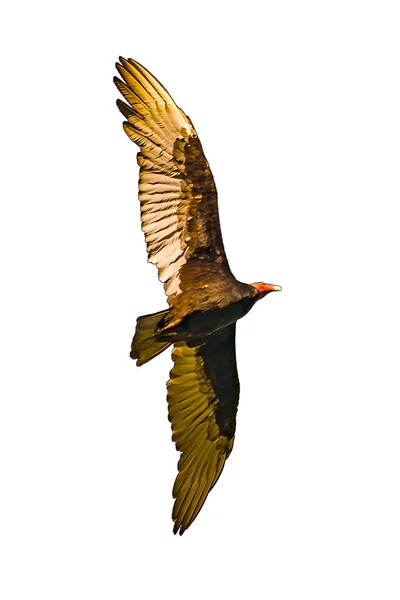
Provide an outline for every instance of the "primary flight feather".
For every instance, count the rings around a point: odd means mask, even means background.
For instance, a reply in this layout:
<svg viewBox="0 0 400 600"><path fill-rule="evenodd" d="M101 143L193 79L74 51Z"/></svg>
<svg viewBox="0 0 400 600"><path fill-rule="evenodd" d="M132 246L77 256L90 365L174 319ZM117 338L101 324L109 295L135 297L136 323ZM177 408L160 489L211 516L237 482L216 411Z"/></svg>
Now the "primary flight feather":
<svg viewBox="0 0 400 600"><path fill-rule="evenodd" d="M236 321L245 315L258 300L273 291L280 291L280 286L262 283L244 284L236 280L230 270L223 246L218 213L217 193L213 177L194 126L155 77L135 60L122 58L116 65L121 79L115 77L114 82L126 102L117 99L117 105L126 120L123 124L126 135L141 148L137 158L140 169L139 188L142 227L145 237L149 262L156 265L168 299L169 309L138 318L131 354L139 367L173 344L172 358L174 363L167 386L168 413L172 428L172 438L181 454L178 464L178 472L173 489L175 501L173 509L174 533L183 533L193 522L220 475L233 446L239 397L239 387L235 351L235 335Z"/></svg>

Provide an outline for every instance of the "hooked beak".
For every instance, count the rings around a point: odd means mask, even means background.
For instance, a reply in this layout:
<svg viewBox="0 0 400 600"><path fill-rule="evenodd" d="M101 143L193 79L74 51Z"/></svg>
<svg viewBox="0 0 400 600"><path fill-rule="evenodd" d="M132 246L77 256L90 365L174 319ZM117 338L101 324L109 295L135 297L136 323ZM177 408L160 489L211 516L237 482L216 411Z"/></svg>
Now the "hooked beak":
<svg viewBox="0 0 400 600"><path fill-rule="evenodd" d="M266 284L262 282L252 284L257 290L259 293L264 295L268 293L277 291L281 291L281 286L277 285L270 284Z"/></svg>
<svg viewBox="0 0 400 600"><path fill-rule="evenodd" d="M276 292L276 291L280 292L282 289L282 287L278 285L266 284L265 283L265 287L264 291L271 292Z"/></svg>

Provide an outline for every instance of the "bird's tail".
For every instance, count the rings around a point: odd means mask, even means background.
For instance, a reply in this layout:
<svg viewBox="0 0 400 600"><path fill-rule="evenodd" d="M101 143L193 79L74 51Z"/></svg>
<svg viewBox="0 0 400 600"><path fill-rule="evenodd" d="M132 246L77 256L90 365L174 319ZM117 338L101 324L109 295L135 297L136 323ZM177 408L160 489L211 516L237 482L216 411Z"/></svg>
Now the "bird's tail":
<svg viewBox="0 0 400 600"><path fill-rule="evenodd" d="M132 343L130 357L137 360L137 366L141 366L165 350L171 343L171 341L159 341L155 335L161 320L164 320L169 311L165 310L155 313L142 316L137 319L136 331Z"/></svg>

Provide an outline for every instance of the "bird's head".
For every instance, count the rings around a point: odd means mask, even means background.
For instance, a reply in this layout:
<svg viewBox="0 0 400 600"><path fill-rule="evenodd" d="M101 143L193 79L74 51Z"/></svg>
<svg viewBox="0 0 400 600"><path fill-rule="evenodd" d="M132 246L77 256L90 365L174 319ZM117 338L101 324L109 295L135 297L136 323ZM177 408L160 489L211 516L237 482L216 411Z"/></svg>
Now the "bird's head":
<svg viewBox="0 0 400 600"><path fill-rule="evenodd" d="M250 285L254 288L255 288L256 292L257 299L261 299L262 298L266 295L271 292L281 291L282 287L278 285L268 284L261 282L257 282Z"/></svg>

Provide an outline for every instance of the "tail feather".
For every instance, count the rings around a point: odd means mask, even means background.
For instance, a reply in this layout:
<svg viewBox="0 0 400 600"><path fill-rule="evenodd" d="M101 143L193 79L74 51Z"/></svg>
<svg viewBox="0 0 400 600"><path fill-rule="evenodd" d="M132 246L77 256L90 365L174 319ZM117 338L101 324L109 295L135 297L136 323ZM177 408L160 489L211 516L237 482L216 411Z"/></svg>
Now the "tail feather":
<svg viewBox="0 0 400 600"><path fill-rule="evenodd" d="M141 366L165 350L171 343L170 341L160 341L155 337L155 333L161 320L167 316L168 310L164 310L156 313L142 316L137 319L136 331L132 343L130 357L137 360L137 366Z"/></svg>

